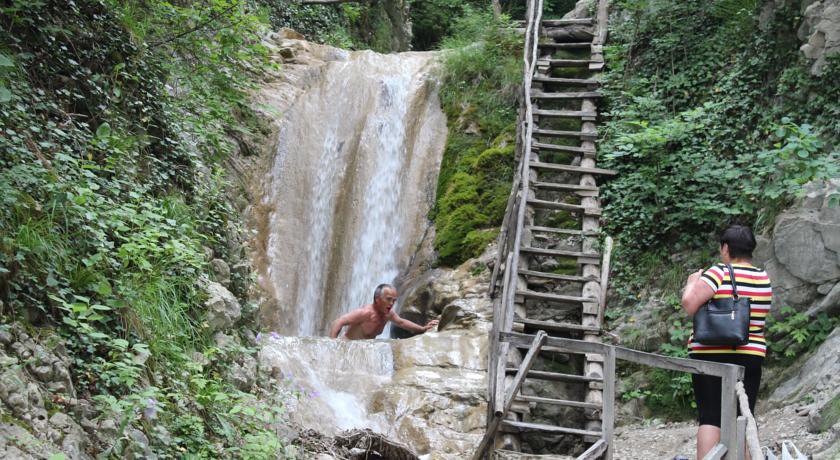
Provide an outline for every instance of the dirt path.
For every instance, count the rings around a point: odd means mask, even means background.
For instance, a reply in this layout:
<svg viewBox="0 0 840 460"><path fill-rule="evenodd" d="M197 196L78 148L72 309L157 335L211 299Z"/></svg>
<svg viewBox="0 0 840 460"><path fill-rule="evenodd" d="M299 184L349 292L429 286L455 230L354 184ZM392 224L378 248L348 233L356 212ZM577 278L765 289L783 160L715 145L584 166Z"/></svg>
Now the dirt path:
<svg viewBox="0 0 840 460"><path fill-rule="evenodd" d="M696 424L688 422L674 423L656 422L652 424L634 424L621 426L616 429L615 451L614 460L638 460L671 459L678 454L694 459ZM791 440L805 454L814 459L836 460L840 459L838 448L840 441L840 432L837 425L823 433L817 434L810 433L807 427L808 417L797 415L795 407L788 407L759 414L758 419L759 432L762 445L775 445L783 440ZM830 446L834 446L834 453L825 452ZM778 445L775 449L777 455L780 450Z"/></svg>

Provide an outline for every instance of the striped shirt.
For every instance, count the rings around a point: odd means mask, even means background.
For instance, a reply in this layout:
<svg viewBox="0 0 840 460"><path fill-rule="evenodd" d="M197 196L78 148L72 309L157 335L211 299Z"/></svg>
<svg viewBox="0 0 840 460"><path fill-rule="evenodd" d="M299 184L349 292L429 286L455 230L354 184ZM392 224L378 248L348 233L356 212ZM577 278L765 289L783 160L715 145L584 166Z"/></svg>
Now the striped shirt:
<svg viewBox="0 0 840 460"><path fill-rule="evenodd" d="M765 322L771 306L772 291L769 277L765 271L750 264L732 264L736 278L738 295L750 297L750 316L749 339L747 344L735 347L729 346L707 346L694 341L692 336L689 340L689 352L695 354L749 354L763 357L766 355ZM701 279L715 291L714 299L732 297L732 286L728 269L725 264L718 264L703 272Z"/></svg>

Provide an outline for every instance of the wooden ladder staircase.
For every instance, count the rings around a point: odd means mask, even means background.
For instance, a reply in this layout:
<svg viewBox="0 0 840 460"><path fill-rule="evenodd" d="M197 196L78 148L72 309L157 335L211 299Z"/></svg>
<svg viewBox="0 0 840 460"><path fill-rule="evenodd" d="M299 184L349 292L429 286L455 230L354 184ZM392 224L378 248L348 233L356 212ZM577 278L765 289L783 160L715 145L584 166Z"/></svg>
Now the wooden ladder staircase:
<svg viewBox="0 0 840 460"><path fill-rule="evenodd" d="M599 249L599 219L601 215L598 180L616 173L596 166L598 80L595 76L604 66L602 47L606 37L608 1L598 1L597 18L542 20L543 0L528 0L525 24L524 80L517 139L518 167L499 239L499 252L491 279L491 292L494 298L494 318L489 373L488 430L473 458L577 458L581 459L612 458L614 380L603 377L614 374L615 356L545 346L549 337L577 338L587 342L601 342L611 239ZM551 455L528 455L518 453L519 437L535 434L567 451ZM546 407L560 408L562 416L536 417ZM551 395L560 385L577 398ZM568 456L568 451L584 451L577 456Z"/></svg>

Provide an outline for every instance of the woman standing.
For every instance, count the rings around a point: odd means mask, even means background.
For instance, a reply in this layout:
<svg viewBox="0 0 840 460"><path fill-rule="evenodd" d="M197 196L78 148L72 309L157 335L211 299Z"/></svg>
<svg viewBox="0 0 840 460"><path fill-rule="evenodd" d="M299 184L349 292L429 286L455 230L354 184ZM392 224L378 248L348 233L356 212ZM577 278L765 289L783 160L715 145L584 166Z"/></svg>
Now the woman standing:
<svg viewBox="0 0 840 460"><path fill-rule="evenodd" d="M731 275L726 264L732 265L739 296L750 297L750 319L748 344L738 346L709 346L695 341L692 336L689 345L689 358L738 365L745 367L744 387L748 397L750 410L754 411L766 349L766 342L764 333L765 321L771 307L771 286L769 277L764 270L751 264L752 254L756 246L756 240L749 227L734 225L726 229L720 237L720 263L692 274L687 279L682 298L682 305L689 316L693 316L701 306L711 299L732 297ZM717 377L693 374L692 379L699 416L699 426L697 438L697 460L702 459L720 440L721 379Z"/></svg>

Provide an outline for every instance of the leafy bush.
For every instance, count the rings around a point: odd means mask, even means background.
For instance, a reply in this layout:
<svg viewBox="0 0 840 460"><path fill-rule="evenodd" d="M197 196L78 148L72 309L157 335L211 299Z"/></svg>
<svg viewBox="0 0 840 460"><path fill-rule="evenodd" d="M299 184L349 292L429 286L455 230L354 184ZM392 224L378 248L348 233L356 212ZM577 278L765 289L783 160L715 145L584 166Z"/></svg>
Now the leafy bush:
<svg viewBox="0 0 840 460"><path fill-rule="evenodd" d="M605 231L617 237L614 285L649 284L637 268L649 254L666 265L671 254L705 248L717 232L734 222L753 226L758 232L770 225L776 213L799 195L805 182L838 177L836 146L840 140L836 114L840 91L840 58L832 58L819 77L808 74L809 63L798 53L797 13L782 7L764 28L757 27L757 2L745 0L666 2L654 0L629 0L617 3L625 20L613 22L607 54L608 69L604 76L609 116L599 148L606 167L618 170L619 176L603 187Z"/></svg>
<svg viewBox="0 0 840 460"><path fill-rule="evenodd" d="M274 458L284 450L272 426L283 407L282 401L261 402L234 389L223 377L228 362L238 355L255 353L246 348L219 350L209 345L203 318L205 296L197 283L208 270L204 247L212 248L215 256L230 260L228 239L238 231L235 216L226 196L230 186L220 165L235 149L234 139L261 130L247 104L248 92L269 63L258 38L268 25L243 1L182 2L101 0L16 2L5 2L0 17L0 291L2 322L22 321L53 330L63 338L73 358L72 376L78 396L95 400L99 409L120 420L116 445L96 446L104 456L123 457L129 428L143 428L159 458L239 456L249 451L253 458ZM193 352L202 351L209 359L207 366L193 362Z"/></svg>

